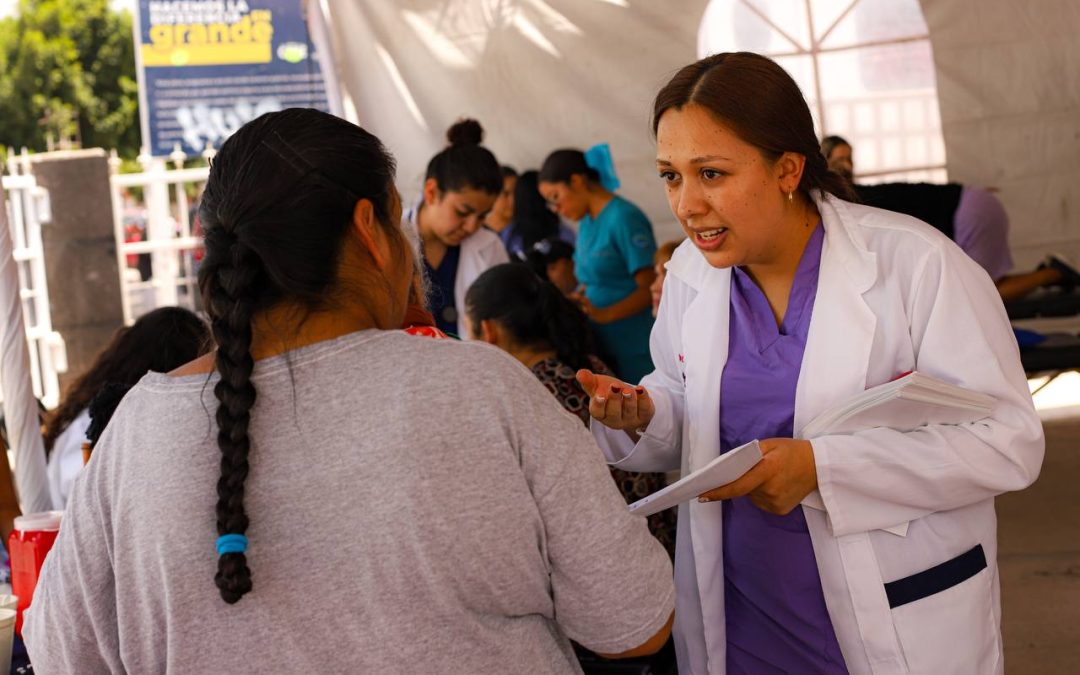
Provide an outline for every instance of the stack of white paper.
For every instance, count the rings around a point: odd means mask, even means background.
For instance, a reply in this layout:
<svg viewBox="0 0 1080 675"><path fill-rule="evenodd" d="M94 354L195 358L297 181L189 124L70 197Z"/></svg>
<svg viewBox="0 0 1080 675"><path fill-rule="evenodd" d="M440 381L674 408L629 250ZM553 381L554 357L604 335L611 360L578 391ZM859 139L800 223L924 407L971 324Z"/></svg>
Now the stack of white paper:
<svg viewBox="0 0 1080 675"><path fill-rule="evenodd" d="M874 387L851 399L820 414L801 430L799 437L810 439L827 434L847 434L878 427L885 427L902 431L909 431L928 424L960 424L976 421L989 416L996 402L993 397L950 384L919 372L913 372L893 381Z"/></svg>

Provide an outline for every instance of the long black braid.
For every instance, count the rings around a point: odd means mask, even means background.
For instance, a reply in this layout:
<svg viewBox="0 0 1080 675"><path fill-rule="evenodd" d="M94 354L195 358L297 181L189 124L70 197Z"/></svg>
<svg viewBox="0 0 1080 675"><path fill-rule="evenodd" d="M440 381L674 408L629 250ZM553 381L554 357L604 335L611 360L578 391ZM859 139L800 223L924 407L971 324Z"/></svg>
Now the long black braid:
<svg viewBox="0 0 1080 675"><path fill-rule="evenodd" d="M204 226L206 255L198 276L217 349L215 365L220 377L213 391L219 403L216 415L221 474L217 484L216 520L219 559L215 583L224 602L235 603L253 588L246 536L250 521L244 505L245 487L254 454L250 432L257 391L252 379L255 363L252 353L253 321L259 313L286 300L315 311L346 295L355 303L356 295L338 287L337 268L358 199L370 199L378 220L401 251L406 251L398 223L390 223L395 163L376 137L345 121L315 110L290 109L257 117L229 138L215 157L200 209L200 219Z"/></svg>
<svg viewBox="0 0 1080 675"><path fill-rule="evenodd" d="M251 379L255 363L251 353L252 329L256 291L261 265L259 259L250 248L222 228L208 234L209 239L220 235L229 253L227 260L208 281L205 290L211 321L211 329L217 345L216 366L221 378L213 390L220 404L216 413L218 428L218 444L221 451L221 473L217 487L218 500L216 507L217 529L219 535L246 533L249 523L244 507L244 485L249 472L250 439L248 435L252 410L256 399L256 391ZM215 582L225 602L234 603L253 588L245 552L220 554Z"/></svg>

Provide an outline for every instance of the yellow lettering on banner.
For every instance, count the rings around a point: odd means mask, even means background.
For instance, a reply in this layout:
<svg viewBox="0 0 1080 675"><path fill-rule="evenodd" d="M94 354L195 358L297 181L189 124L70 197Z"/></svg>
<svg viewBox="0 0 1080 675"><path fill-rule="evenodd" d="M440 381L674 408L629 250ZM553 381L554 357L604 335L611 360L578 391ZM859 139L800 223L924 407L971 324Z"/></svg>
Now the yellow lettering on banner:
<svg viewBox="0 0 1080 675"><path fill-rule="evenodd" d="M187 34L187 40L188 44L194 46L207 44L207 33L206 26L202 24L194 24L189 27Z"/></svg>
<svg viewBox="0 0 1080 675"><path fill-rule="evenodd" d="M210 24L208 31L208 42L213 43L220 43L228 40L228 25L220 23Z"/></svg>
<svg viewBox="0 0 1080 675"><path fill-rule="evenodd" d="M251 22L250 17L245 17L230 27L230 38L235 43L249 42L251 38Z"/></svg>
<svg viewBox="0 0 1080 675"><path fill-rule="evenodd" d="M260 22L252 24L252 38L255 43L264 43L268 44L272 42L273 28L271 22Z"/></svg>
<svg viewBox="0 0 1080 675"><path fill-rule="evenodd" d="M155 25L150 28L150 38L151 42L155 47L163 49L171 48L173 43L173 36L172 27L167 25Z"/></svg>
<svg viewBox="0 0 1080 675"><path fill-rule="evenodd" d="M233 23L154 25L149 29L149 44L141 45L144 66L189 66L269 63L273 59L272 48L273 33L272 14L269 10L257 10Z"/></svg>

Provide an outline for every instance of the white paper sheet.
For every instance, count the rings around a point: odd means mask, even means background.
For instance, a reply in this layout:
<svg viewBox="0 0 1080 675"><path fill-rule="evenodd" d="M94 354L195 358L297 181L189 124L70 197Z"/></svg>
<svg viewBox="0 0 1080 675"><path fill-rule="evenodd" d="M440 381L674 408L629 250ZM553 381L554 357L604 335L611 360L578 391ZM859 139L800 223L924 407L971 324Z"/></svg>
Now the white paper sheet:
<svg viewBox="0 0 1080 675"><path fill-rule="evenodd" d="M721 455L705 466L667 487L629 505L630 512L636 515L647 516L651 515L698 497L702 493L730 483L742 476L760 461L762 456L758 441L755 440Z"/></svg>

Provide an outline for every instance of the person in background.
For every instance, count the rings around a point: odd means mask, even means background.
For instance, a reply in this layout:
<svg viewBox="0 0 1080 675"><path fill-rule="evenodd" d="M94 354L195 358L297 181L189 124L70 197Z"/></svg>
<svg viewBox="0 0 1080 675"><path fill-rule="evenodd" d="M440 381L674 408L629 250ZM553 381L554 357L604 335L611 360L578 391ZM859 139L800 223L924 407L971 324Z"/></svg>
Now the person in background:
<svg viewBox="0 0 1080 675"><path fill-rule="evenodd" d="M575 255L575 273L585 289L578 299L583 309L592 321L605 352L614 359L613 368L623 380L636 383L653 369L649 348L649 336L652 326L650 286L655 277L652 261L656 246L651 223L639 208L613 191L619 186L607 145L592 147L587 153L573 149L558 150L549 155L543 164L539 177L539 190L551 207L564 217L580 222Z"/></svg>
<svg viewBox="0 0 1080 675"><path fill-rule="evenodd" d="M656 278L650 287L650 291L652 298L652 313L655 318L658 314L660 301L662 296L663 284L666 277L666 265L671 259L675 251L681 243L681 241L670 241L665 243L658 248L654 257L654 266Z"/></svg>
<svg viewBox="0 0 1080 675"><path fill-rule="evenodd" d="M499 235L481 226L504 187L502 172L493 154L482 146L483 130L477 120L465 119L457 122L447 132L448 146L432 158L428 165L421 199L403 214L405 224L416 232L429 292L427 303L439 329L448 334L465 336L460 314L466 291L477 276L489 267L510 261Z"/></svg>
<svg viewBox="0 0 1080 675"><path fill-rule="evenodd" d="M671 259L651 347L657 367L638 387L585 372L578 376L590 397L591 429L608 459L625 470L696 470L756 438L763 457L742 476L680 507L676 570L679 599L675 640L680 672L719 675L726 673L1002 673L995 496L1029 486L1038 476L1045 451L1042 429L1001 300L986 273L945 236L911 217L849 202L850 184L828 169L815 134L813 118L796 82L778 63L756 53L719 53L681 68L656 96L653 114L657 173L671 209L688 237ZM913 370L996 398L992 415L965 424L927 423L914 429L879 426L803 439L802 428L819 414Z"/></svg>
<svg viewBox="0 0 1080 675"><path fill-rule="evenodd" d="M508 353L524 365L558 400L567 411L577 416L587 428L589 421L588 398L575 376L580 369L612 374L597 356L589 321L577 306L550 283L523 265L511 263L493 267L480 275L466 294L466 313L472 338L491 344ZM631 503L663 488L666 477L661 473L632 473L612 468L611 475L627 502ZM675 542L675 511L669 510L649 517L649 529L673 557Z"/></svg>
<svg viewBox="0 0 1080 675"><path fill-rule="evenodd" d="M514 168L504 164L501 168L502 178L502 188L492 207L484 221L484 226L493 232L501 236L513 220L515 211L514 191L518 180L518 173Z"/></svg>
<svg viewBox="0 0 1080 675"><path fill-rule="evenodd" d="M555 238L548 238L540 241L533 245L531 250L518 256L532 269L535 274L550 281L564 296L571 297L580 292L580 285L574 271L574 246L561 239Z"/></svg>
<svg viewBox="0 0 1080 675"><path fill-rule="evenodd" d="M515 189L515 215L513 223L502 234L502 239L511 257L529 252L535 244L545 239L558 238L573 246L576 239L576 233L562 221L559 215L551 210L538 188L538 172L531 170L525 172L520 176Z"/></svg>
<svg viewBox="0 0 1080 675"><path fill-rule="evenodd" d="M123 398L74 490L56 542L46 560L23 631L32 661L41 673L167 672L402 673L572 673L577 669L571 639L601 653L626 656L655 652L668 637L674 598L669 558L641 519L630 515L587 433L516 361L486 345L416 338L401 331L415 270L394 182L394 162L377 138L345 120L308 108L264 114L236 131L220 148L210 172L202 209L207 251L198 276L218 350L167 374L149 374ZM484 386L462 389L481 372Z"/></svg>
<svg viewBox="0 0 1080 675"><path fill-rule="evenodd" d="M851 181L860 200L868 205L913 216L933 226L951 239L989 274L1004 301L1017 300L1042 287L1059 286L1071 289L1080 285L1080 273L1059 256L1050 255L1033 271L1010 274L1013 264L1008 242L1009 224L1008 216L999 199L989 191L969 185L917 183L885 183L868 185L854 184L853 148L843 137L832 135L822 139L821 150L831 170Z"/></svg>
<svg viewBox="0 0 1080 675"><path fill-rule="evenodd" d="M82 449L91 421L87 409L91 401L107 383L131 387L148 372L168 372L209 351L212 344L208 327L196 314L179 307L163 307L143 315L132 326L120 328L86 371L74 381L56 409L47 415L44 430L44 441L47 458L47 476L54 509L64 510L74 482L83 467Z"/></svg>

